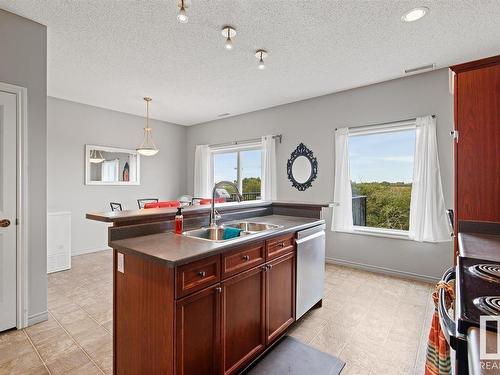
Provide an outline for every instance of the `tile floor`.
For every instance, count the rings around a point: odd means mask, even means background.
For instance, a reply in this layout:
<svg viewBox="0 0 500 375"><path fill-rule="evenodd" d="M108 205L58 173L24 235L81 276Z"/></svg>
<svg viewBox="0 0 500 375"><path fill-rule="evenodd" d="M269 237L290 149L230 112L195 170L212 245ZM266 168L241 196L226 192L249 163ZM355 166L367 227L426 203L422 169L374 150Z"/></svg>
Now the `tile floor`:
<svg viewBox="0 0 500 375"><path fill-rule="evenodd" d="M322 308L310 312L292 329L291 334L302 341L340 358L347 363L341 375L364 374L377 375L406 374L422 375L427 332L433 307L430 297L432 285L327 264L326 294ZM11 331L0 334L0 374L54 374L91 375L112 373L112 261L111 250L73 257L71 270L49 275L48 286L49 320L20 331Z"/></svg>

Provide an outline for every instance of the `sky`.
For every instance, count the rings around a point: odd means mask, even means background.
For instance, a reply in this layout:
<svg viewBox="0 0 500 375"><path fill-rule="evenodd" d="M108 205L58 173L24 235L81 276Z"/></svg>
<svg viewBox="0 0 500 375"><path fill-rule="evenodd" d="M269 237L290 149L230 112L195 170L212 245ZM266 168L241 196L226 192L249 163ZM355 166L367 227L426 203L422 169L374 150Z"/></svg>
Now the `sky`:
<svg viewBox="0 0 500 375"><path fill-rule="evenodd" d="M415 140L415 129L395 132L354 136L349 137L350 168L351 180L357 182L404 182L411 183L412 181Z"/></svg>
<svg viewBox="0 0 500 375"><path fill-rule="evenodd" d="M237 165L237 154L235 151L234 153L214 154L214 178L215 182L224 180L233 181L237 180L237 173L236 169ZM242 172L241 180L242 180L246 177L261 177L261 158L262 150L251 150L247 151L241 151L240 153Z"/></svg>
<svg viewBox="0 0 500 375"><path fill-rule="evenodd" d="M412 182L415 135L415 129L395 132L354 136L349 137L350 166L351 180L357 182ZM232 153L214 154L214 178L216 182L223 180L235 181L237 177L237 152ZM241 151L242 179L246 177L261 177L261 150L250 150L248 151Z"/></svg>

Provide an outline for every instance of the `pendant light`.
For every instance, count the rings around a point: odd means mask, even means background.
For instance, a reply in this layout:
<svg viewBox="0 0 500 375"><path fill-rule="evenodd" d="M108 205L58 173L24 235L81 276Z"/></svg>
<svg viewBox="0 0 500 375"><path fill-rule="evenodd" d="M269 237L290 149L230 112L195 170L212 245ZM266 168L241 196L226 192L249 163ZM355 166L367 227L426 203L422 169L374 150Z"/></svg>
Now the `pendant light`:
<svg viewBox="0 0 500 375"><path fill-rule="evenodd" d="M105 160L100 149L99 151L94 149L95 150L90 150L90 154L89 159L90 163L92 163L96 164L101 163Z"/></svg>
<svg viewBox="0 0 500 375"><path fill-rule="evenodd" d="M185 9L186 7L184 3L184 0L181 0L179 14L178 12L177 18L180 23L187 23L188 21L188 17Z"/></svg>
<svg viewBox="0 0 500 375"><path fill-rule="evenodd" d="M256 51L255 56L259 61L258 67L260 70L264 70L265 69L264 58L266 58L268 54L266 50L260 49Z"/></svg>
<svg viewBox="0 0 500 375"><path fill-rule="evenodd" d="M221 33L226 39L224 46L226 50L232 50L233 48L233 43L232 38L236 35L236 31L233 27L229 26L225 26L221 31Z"/></svg>
<svg viewBox="0 0 500 375"><path fill-rule="evenodd" d="M147 110L146 113L146 124L144 128L144 138L142 144L136 149L139 154L146 156L151 156L155 155L160 151L156 147L153 141L152 136L152 130L149 126L149 104L153 99L149 97L143 97L144 101L146 101Z"/></svg>

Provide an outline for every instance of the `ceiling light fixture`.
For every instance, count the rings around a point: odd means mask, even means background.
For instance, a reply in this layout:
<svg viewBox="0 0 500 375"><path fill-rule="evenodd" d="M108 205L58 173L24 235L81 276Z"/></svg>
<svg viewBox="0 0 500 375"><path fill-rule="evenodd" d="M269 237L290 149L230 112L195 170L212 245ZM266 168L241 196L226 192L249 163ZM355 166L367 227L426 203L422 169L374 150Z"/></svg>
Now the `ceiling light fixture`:
<svg viewBox="0 0 500 375"><path fill-rule="evenodd" d="M236 31L233 27L229 26L225 26L221 31L221 33L226 39L224 46L226 50L231 50L233 49L233 45L232 38L236 35Z"/></svg>
<svg viewBox="0 0 500 375"><path fill-rule="evenodd" d="M90 150L90 155L89 159L90 163L92 163L96 164L101 163L105 160L100 150L97 150L93 149L95 150Z"/></svg>
<svg viewBox="0 0 500 375"><path fill-rule="evenodd" d="M401 18L403 22L413 22L418 20L422 18L429 12L429 8L422 6L423 7L418 7L410 10L404 14Z"/></svg>
<svg viewBox="0 0 500 375"><path fill-rule="evenodd" d="M264 70L265 69L264 58L266 58L268 54L266 50L260 49L256 51L255 56L259 61L258 67L260 70Z"/></svg>
<svg viewBox="0 0 500 375"><path fill-rule="evenodd" d="M146 113L146 124L144 128L144 138L142 144L136 149L139 154L146 156L151 156L155 155L160 151L156 147L153 141L152 136L152 130L149 126L149 104L153 99L149 97L143 97L144 101L146 101L147 110Z"/></svg>
<svg viewBox="0 0 500 375"><path fill-rule="evenodd" d="M177 18L180 23L187 23L188 21L188 17L185 10L187 6L185 6L184 1L185 0L181 0L181 2L179 5L180 8Z"/></svg>

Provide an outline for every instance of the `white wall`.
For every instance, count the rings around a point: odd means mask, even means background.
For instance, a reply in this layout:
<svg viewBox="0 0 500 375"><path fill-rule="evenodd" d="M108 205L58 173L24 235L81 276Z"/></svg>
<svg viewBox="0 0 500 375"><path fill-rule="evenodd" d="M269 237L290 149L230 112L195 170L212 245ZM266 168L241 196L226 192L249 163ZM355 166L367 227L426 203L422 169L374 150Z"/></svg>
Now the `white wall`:
<svg viewBox="0 0 500 375"><path fill-rule="evenodd" d="M28 217L29 230L28 235L28 318L30 324L47 318L47 305L46 246L46 210L47 198L46 155L46 135L47 67L46 63L47 57L46 27L40 24L0 9L0 81L20 86L27 88L28 116L28 195L27 199L29 208Z"/></svg>
<svg viewBox="0 0 500 375"><path fill-rule="evenodd" d="M279 200L293 200L311 202L331 202L333 195L333 132L336 127L355 126L406 119L429 114L437 115L438 141L445 199L448 207L453 207L452 195L453 183L452 141L449 134L453 119L452 95L448 92L448 73L446 69L435 71L342 92L189 127L187 133L187 185L189 193L193 191L194 148L196 144L206 144L258 137L267 134L283 134L283 143L277 146L278 178L277 194ZM384 269L426 278L439 278L452 259L452 243L436 244L425 244L409 241L361 235L335 233L329 232L327 238L327 256L338 261ZM286 175L286 163L291 153L300 142L305 143L315 154L318 160L319 175L311 188L303 192L293 189Z"/></svg>
<svg viewBox="0 0 500 375"><path fill-rule="evenodd" d="M185 160L186 127L158 121L151 121L154 141L160 151L155 157L141 157L141 186L97 186L84 184L84 145L89 144L134 149L141 143L145 118L50 97L48 103L48 211L70 211L72 215L72 253L77 254L107 248L107 224L84 219L87 212L95 212L110 211L109 202L121 202L124 209L137 209L137 199L153 197L163 200L175 199L186 190Z"/></svg>

